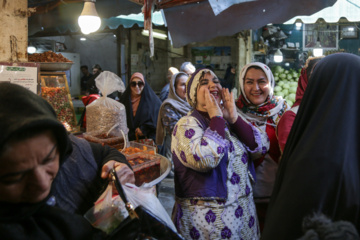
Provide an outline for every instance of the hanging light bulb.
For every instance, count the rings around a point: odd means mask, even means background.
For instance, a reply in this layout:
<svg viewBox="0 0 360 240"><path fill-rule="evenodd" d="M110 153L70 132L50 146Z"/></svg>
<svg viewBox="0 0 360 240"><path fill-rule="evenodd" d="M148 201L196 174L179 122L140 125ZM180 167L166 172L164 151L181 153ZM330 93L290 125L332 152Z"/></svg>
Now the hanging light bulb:
<svg viewBox="0 0 360 240"><path fill-rule="evenodd" d="M31 45L30 44L27 48L27 52L30 54L32 54L36 52L37 50L35 46Z"/></svg>
<svg viewBox="0 0 360 240"><path fill-rule="evenodd" d="M274 54L274 61L277 62L282 62L283 60L283 55L281 51L279 50L281 49L277 49L275 53Z"/></svg>
<svg viewBox="0 0 360 240"><path fill-rule="evenodd" d="M321 46L319 37L318 36L317 41L314 47L313 52L314 57L318 57L323 56L323 51L322 46Z"/></svg>
<svg viewBox="0 0 360 240"><path fill-rule="evenodd" d="M100 27L101 23L101 20L97 13L95 6L95 4L96 0L85 0L84 7L81 14L78 19L78 23L81 29L82 33L87 34L97 31Z"/></svg>

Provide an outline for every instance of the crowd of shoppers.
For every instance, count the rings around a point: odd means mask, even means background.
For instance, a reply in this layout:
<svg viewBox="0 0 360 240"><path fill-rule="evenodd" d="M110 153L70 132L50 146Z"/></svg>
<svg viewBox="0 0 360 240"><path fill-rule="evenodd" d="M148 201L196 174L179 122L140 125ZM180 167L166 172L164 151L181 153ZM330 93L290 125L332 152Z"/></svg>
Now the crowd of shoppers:
<svg viewBox="0 0 360 240"><path fill-rule="evenodd" d="M357 121L360 100L358 95L360 57L350 54L340 53L321 58L309 58L299 78L295 105L289 106L284 99L273 94L275 82L270 68L265 64L256 62L245 65L237 76L231 67L227 75L231 83L238 77L240 95L236 101L230 89L226 88L213 71L207 68L196 70L191 63L185 62L178 71L171 72L168 97L162 102L154 92L141 73L134 73L120 101L125 105L130 140L152 139L161 147L161 154L172 160L175 186L175 202L172 218L179 233L186 239L266 239L359 239L360 221L360 184ZM0 235L8 239L103 239L108 236L92 227L81 215L91 207L111 169L115 168L122 184L135 182L134 173L123 155L111 148L89 143L68 133L57 119L54 110L45 100L22 87L8 83L0 83L0 127L3 131L0 137Z"/></svg>

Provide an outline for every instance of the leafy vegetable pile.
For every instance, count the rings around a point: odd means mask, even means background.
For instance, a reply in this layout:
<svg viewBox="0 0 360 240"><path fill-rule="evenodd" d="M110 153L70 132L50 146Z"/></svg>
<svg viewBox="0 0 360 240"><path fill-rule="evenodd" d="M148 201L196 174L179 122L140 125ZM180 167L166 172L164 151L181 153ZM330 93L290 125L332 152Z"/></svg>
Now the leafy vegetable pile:
<svg viewBox="0 0 360 240"><path fill-rule="evenodd" d="M292 69L286 70L280 66L275 66L272 71L274 75L275 82L274 95L278 96L282 96L287 102L291 107L295 101L297 87L301 69L299 71Z"/></svg>

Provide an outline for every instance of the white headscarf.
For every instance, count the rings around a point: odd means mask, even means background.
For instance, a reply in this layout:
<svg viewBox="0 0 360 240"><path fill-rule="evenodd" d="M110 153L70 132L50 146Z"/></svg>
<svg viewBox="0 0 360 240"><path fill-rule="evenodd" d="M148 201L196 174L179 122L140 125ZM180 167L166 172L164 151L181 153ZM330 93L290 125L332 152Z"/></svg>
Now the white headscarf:
<svg viewBox="0 0 360 240"><path fill-rule="evenodd" d="M238 108L238 113L247 119L248 121L257 123L257 124L261 125L267 122L267 120L270 116L273 120L275 126L278 122L281 116L289 107L285 101L281 96L274 96L273 94L275 83L274 77L269 67L261 62L254 62L246 65L242 68L239 81L241 94L238 101L241 101L241 96L243 96L249 106L247 109L249 111L245 112ZM255 106L247 99L244 88L244 79L249 68L255 66L260 67L266 75L269 82L269 95L268 99L272 101L275 106L266 112L266 114L260 114L257 110L258 108L270 103L267 101L259 105Z"/></svg>

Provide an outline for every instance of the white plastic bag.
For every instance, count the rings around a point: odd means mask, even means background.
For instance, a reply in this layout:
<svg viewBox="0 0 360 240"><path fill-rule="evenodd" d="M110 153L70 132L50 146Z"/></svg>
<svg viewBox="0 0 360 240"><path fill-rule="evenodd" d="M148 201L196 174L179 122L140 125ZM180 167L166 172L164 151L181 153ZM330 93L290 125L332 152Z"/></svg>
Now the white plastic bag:
<svg viewBox="0 0 360 240"><path fill-rule="evenodd" d="M121 129L126 137L128 132L126 117L126 113L125 106L121 103L114 100L106 96L116 91L122 92L126 89L120 77L113 73L108 71L104 71L95 79L96 85L101 92L103 96L86 106L87 128L87 132L93 132L98 131L106 133L113 128L112 132L117 136L122 136Z"/></svg>
<svg viewBox="0 0 360 240"><path fill-rule="evenodd" d="M134 184L126 183L126 184L123 188L128 200L133 206L135 208L139 206L140 205L142 206L164 222L170 228L175 232L177 232L177 231L170 217L160 202L158 198L154 195L152 187L138 187Z"/></svg>

